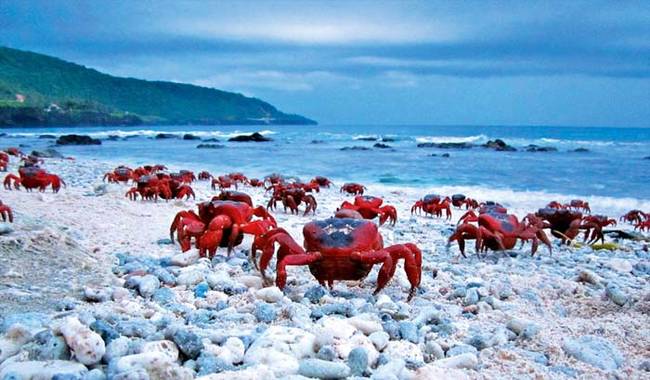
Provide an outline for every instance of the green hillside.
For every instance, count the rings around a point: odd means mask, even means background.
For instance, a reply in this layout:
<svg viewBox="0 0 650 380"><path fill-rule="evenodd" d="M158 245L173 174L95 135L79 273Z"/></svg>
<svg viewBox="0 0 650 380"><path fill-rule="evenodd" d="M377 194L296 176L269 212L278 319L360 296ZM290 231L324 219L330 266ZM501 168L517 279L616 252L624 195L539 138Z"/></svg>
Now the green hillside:
<svg viewBox="0 0 650 380"><path fill-rule="evenodd" d="M266 102L239 94L186 84L115 77L82 66L45 55L8 48L0 47L0 126L23 125L144 124L316 124L312 120L296 115L282 113Z"/></svg>

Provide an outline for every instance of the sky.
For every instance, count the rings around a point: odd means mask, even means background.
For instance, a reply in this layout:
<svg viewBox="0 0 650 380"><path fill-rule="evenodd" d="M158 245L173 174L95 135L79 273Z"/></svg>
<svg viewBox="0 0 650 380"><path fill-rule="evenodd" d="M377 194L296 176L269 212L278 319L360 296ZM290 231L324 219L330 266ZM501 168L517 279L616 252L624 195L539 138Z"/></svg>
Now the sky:
<svg viewBox="0 0 650 380"><path fill-rule="evenodd" d="M298 113L327 124L532 125L650 127L650 2L552 1L447 2L427 1L192 1L26 1L0 0L0 45L52 55L119 76L184 82L238 92L266 100L285 112Z"/></svg>

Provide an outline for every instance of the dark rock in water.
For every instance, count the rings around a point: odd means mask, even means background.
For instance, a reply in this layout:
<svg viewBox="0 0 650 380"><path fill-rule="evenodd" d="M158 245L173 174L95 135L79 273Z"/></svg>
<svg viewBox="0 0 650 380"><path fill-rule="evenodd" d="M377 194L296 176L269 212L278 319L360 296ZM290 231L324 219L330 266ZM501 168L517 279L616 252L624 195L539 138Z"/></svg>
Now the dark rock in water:
<svg viewBox="0 0 650 380"><path fill-rule="evenodd" d="M45 134L41 134L43 135L39 135L39 139L56 139L56 136L55 135Z"/></svg>
<svg viewBox="0 0 650 380"><path fill-rule="evenodd" d="M160 133L155 136L155 139L168 139L177 138L178 136L174 134L164 133Z"/></svg>
<svg viewBox="0 0 650 380"><path fill-rule="evenodd" d="M118 141L122 139L119 136L115 135L109 135L107 139L105 140L112 141Z"/></svg>
<svg viewBox="0 0 650 380"><path fill-rule="evenodd" d="M57 145L101 145L101 141L97 139L94 139L86 135L81 135L71 134L69 135L63 135L58 138L56 142Z"/></svg>
<svg viewBox="0 0 650 380"><path fill-rule="evenodd" d="M570 152L574 152L583 153L590 152L590 150L586 148L581 147L570 151Z"/></svg>
<svg viewBox="0 0 650 380"><path fill-rule="evenodd" d="M389 137L382 137L381 141L384 142L395 142L396 140L396 139Z"/></svg>
<svg viewBox="0 0 650 380"><path fill-rule="evenodd" d="M32 151L30 155L41 158L63 158L64 156L60 153L54 149L49 148L51 149L46 149L42 151Z"/></svg>
<svg viewBox="0 0 650 380"><path fill-rule="evenodd" d="M272 141L272 139L268 138L257 132L254 133L250 135L241 135L230 138L228 141L235 142L265 142Z"/></svg>
<svg viewBox="0 0 650 380"><path fill-rule="evenodd" d="M649 160L650 160L650 156L647 156L642 159Z"/></svg>
<svg viewBox="0 0 650 380"><path fill-rule="evenodd" d="M379 139L376 137L369 136L365 137L360 137L355 139L355 140L364 141L376 141Z"/></svg>
<svg viewBox="0 0 650 380"><path fill-rule="evenodd" d="M190 134L186 134L183 136L183 140L200 140L200 137Z"/></svg>
<svg viewBox="0 0 650 380"><path fill-rule="evenodd" d="M313 140L309 143L314 144L323 144L326 142L323 140Z"/></svg>
<svg viewBox="0 0 650 380"><path fill-rule="evenodd" d="M434 153L429 156L433 157L437 157L440 156L438 157L449 158L450 156L450 154L449 153L445 153L440 155Z"/></svg>
<svg viewBox="0 0 650 380"><path fill-rule="evenodd" d="M429 148L450 149L467 149L472 148L476 145L469 143L464 142L456 143L447 142L445 143L421 143L417 144L417 148Z"/></svg>
<svg viewBox="0 0 650 380"><path fill-rule="evenodd" d="M208 138L203 140L205 142L220 142L220 140L216 138Z"/></svg>
<svg viewBox="0 0 650 380"><path fill-rule="evenodd" d="M343 151L366 151L370 150L370 148L361 146L353 146L349 147L344 147L339 150Z"/></svg>
<svg viewBox="0 0 650 380"><path fill-rule="evenodd" d="M502 140L500 139L496 139L494 140L490 140L486 143L482 145L483 147L493 149L497 151L516 151L517 149L507 144Z"/></svg>
<svg viewBox="0 0 650 380"><path fill-rule="evenodd" d="M225 146L220 144L200 144L195 148L200 149L218 149L225 148Z"/></svg>
<svg viewBox="0 0 650 380"><path fill-rule="evenodd" d="M373 145L373 147L381 149L388 149L392 148L391 146L386 144L381 143L377 143Z"/></svg>
<svg viewBox="0 0 650 380"><path fill-rule="evenodd" d="M545 147L532 144L529 145L524 148L528 152L554 152L558 150L557 148L553 147Z"/></svg>

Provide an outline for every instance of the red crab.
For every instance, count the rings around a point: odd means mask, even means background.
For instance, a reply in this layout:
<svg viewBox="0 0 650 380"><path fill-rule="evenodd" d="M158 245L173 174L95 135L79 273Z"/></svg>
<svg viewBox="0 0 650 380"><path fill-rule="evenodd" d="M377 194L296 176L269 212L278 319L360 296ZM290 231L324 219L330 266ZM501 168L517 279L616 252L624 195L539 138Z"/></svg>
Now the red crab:
<svg viewBox="0 0 650 380"><path fill-rule="evenodd" d="M627 213L619 218L620 221L626 221L632 224L639 224L643 222L645 220L650 219L650 214L644 212L640 210L632 210Z"/></svg>
<svg viewBox="0 0 650 380"><path fill-rule="evenodd" d="M166 200L174 198L179 199L185 198L189 199L190 197L195 198L195 194L193 190L190 186L172 178L167 175L159 173L158 175L153 175L140 177L137 182L137 186L130 189L124 196L136 201L138 194L144 200L152 200L156 201L159 197Z"/></svg>
<svg viewBox="0 0 650 380"><path fill-rule="evenodd" d="M62 185L66 185L64 181L57 175L49 173L36 165L30 165L19 168L19 176L12 174L7 175L4 180L4 186L7 190L12 188L12 180L14 189L19 189L22 184L28 191L37 188L43 193L48 186L51 186L53 192L58 193Z"/></svg>
<svg viewBox="0 0 650 380"><path fill-rule="evenodd" d="M423 211L427 214L434 215L438 217L442 217L442 212L445 211L447 219L451 219L452 215L451 209L450 204L451 206L452 200L448 197L442 197L436 194L430 194L415 202L411 209L411 215L415 212Z"/></svg>
<svg viewBox="0 0 650 380"><path fill-rule="evenodd" d="M0 171L6 171L9 163L9 156L8 154L4 152L0 152Z"/></svg>
<svg viewBox="0 0 650 380"><path fill-rule="evenodd" d="M478 214L495 213L507 214L507 208L496 202L491 201L487 201L480 204L478 210ZM475 210L470 210L458 219L458 224L465 222L478 222L478 217L474 211Z"/></svg>
<svg viewBox="0 0 650 380"><path fill-rule="evenodd" d="M587 213L591 213L591 211L589 203L585 201L579 199L575 199L570 201L570 203L564 205L565 208L568 208L582 211Z"/></svg>
<svg viewBox="0 0 650 380"><path fill-rule="evenodd" d="M242 192L225 190L227 191L222 191L219 195L212 198L212 201L220 200L225 201L225 200L241 202L245 203L252 207L253 203L251 197L247 194Z"/></svg>
<svg viewBox="0 0 650 380"><path fill-rule="evenodd" d="M212 174L211 174L207 171L201 171L198 175L198 180L209 180L213 178Z"/></svg>
<svg viewBox="0 0 650 380"><path fill-rule="evenodd" d="M315 183L322 187L329 188L334 184L327 178L322 176L316 176L309 182L311 183Z"/></svg>
<svg viewBox="0 0 650 380"><path fill-rule="evenodd" d="M565 205L564 205L557 201L550 201L552 202L548 203L546 207L549 208L557 209L557 210L566 208Z"/></svg>
<svg viewBox="0 0 650 380"><path fill-rule="evenodd" d="M251 178L248 180L248 184L252 187L264 187L264 182L256 178Z"/></svg>
<svg viewBox="0 0 650 380"><path fill-rule="evenodd" d="M15 147L10 147L5 150L5 152L8 154L12 156L22 157L24 154L19 148Z"/></svg>
<svg viewBox="0 0 650 380"><path fill-rule="evenodd" d="M354 204L345 201L342 203L339 209L348 209L356 211L366 219L375 219L378 215L380 219L379 222L380 226L389 221L391 225L395 225L397 218L397 212L394 206L386 205L382 206L383 202L383 199L378 197L358 195L354 199Z"/></svg>
<svg viewBox="0 0 650 380"><path fill-rule="evenodd" d="M244 233L259 236L271 229L277 227L276 220L261 206L254 208L243 202L229 201L210 201L198 204L198 214L192 210L182 211L177 213L170 227L170 238L174 240L174 232L176 232L177 238L183 252L188 251L191 247L191 239L194 238L200 255L210 257L215 255L218 247L228 247L228 256L236 245L241 244ZM253 220L254 216L262 219Z"/></svg>
<svg viewBox="0 0 650 380"><path fill-rule="evenodd" d="M471 198L467 197L463 194L454 194L451 198L451 202L454 207L460 208L464 205L466 210L471 208L473 209L479 207L479 203L475 200Z"/></svg>
<svg viewBox="0 0 650 380"><path fill-rule="evenodd" d="M310 211L315 214L317 203L313 195L305 193L304 189L294 187L288 188L278 187L274 192L271 198L267 204L267 209L276 209L277 205L277 201L281 201L284 207L285 213L288 207L292 214L298 214L298 207L301 203L305 203L305 210L303 216L308 214Z"/></svg>
<svg viewBox="0 0 650 380"><path fill-rule="evenodd" d="M227 176L231 178L235 183L244 184L248 182L248 178L242 173L238 172L234 172L227 175Z"/></svg>
<svg viewBox="0 0 650 380"><path fill-rule="evenodd" d="M366 187L360 184L356 183L346 183L340 188L340 192L345 192L352 195L363 195L365 190L366 190Z"/></svg>
<svg viewBox="0 0 650 380"><path fill-rule="evenodd" d="M536 253L539 239L547 246L551 255L552 253L552 248L548 237L540 227L524 221L520 222L515 215L498 212L494 208L480 213L477 218L478 226L465 221L459 225L454 233L449 237L448 242L457 241L461 253L464 257L465 240L470 239L476 239L476 251L478 256L480 252L488 249L495 250L501 250L512 249L516 244L517 240L527 241L531 239L532 245L531 252L532 256Z"/></svg>
<svg viewBox="0 0 650 380"><path fill-rule="evenodd" d="M583 217L583 223L590 225L597 225L599 228L593 228L590 240L589 238L589 243L593 243L599 240L604 244L604 235L602 231L603 228L610 225L616 226L617 223L616 220L603 215L589 215ZM588 236L588 230L585 233L585 241Z"/></svg>
<svg viewBox="0 0 650 380"><path fill-rule="evenodd" d="M375 264L383 263L377 278L376 294L384 288L394 275L399 260L403 258L406 275L411 285L408 301L414 296L420 284L422 255L417 246L411 243L394 245L384 248L383 239L374 223L364 220L340 218L329 218L331 219L312 221L303 227L304 248L297 244L295 240L283 229L272 230L257 239L251 252L255 263L258 246L262 252L259 264L259 268L263 276L274 254L276 242L278 245L275 284L281 289L285 288L287 277L286 266L308 265L311 273L322 286L326 283L331 287L334 281L356 281L365 278Z"/></svg>
<svg viewBox="0 0 650 380"><path fill-rule="evenodd" d="M553 236L560 238L563 244L569 244L581 231L585 231L585 241L591 231L598 237L602 236L602 227L597 223L583 219L582 213L576 210L566 209L543 208L538 210L535 214L528 214L525 219L531 224L535 225L540 228L549 228Z"/></svg>
<svg viewBox="0 0 650 380"><path fill-rule="evenodd" d="M212 189L216 191L217 187L221 190L229 188L234 186L236 190L238 187L238 182L234 181L231 177L227 176L220 176L217 178L213 178L211 185Z"/></svg>
<svg viewBox="0 0 650 380"><path fill-rule="evenodd" d="M179 172L175 173L170 173L170 177L175 180L184 183L189 184L193 183L197 179L195 175L192 171L186 170L180 170Z"/></svg>
<svg viewBox="0 0 650 380"><path fill-rule="evenodd" d="M115 183L122 182L127 182L136 178L132 169L128 167L122 165L115 168L112 172L106 172L102 180Z"/></svg>
<svg viewBox="0 0 650 380"><path fill-rule="evenodd" d="M641 231L647 230L646 231L650 230L650 219L649 219L635 225L634 229L636 230L638 229Z"/></svg>
<svg viewBox="0 0 650 380"><path fill-rule="evenodd" d="M9 222L13 222L13 216L12 209L1 201L0 202L0 216L2 217L2 221L4 222L8 221Z"/></svg>

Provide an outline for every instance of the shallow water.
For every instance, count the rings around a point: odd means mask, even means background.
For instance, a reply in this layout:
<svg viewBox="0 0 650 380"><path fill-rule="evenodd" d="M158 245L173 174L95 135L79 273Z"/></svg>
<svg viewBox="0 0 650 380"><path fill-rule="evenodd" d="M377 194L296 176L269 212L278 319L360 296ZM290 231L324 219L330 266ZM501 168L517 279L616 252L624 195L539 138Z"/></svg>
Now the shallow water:
<svg viewBox="0 0 650 380"><path fill-rule="evenodd" d="M494 189L502 193L510 190L570 196L620 198L642 201L642 205L650 201L650 160L643 158L650 155L650 129L622 128L529 127L419 126L321 126L159 126L135 127L31 128L1 129L0 147L24 145L24 150L41 149L52 144L54 140L38 138L42 134L87 134L104 140L102 146L73 146L56 148L66 155L135 164L164 163L174 167L223 173L236 170L260 177L276 171L306 179L316 174L328 176L337 180L424 188L428 191L449 188L479 188ZM454 149L416 148L419 142L465 142L480 144L498 137L520 150L516 152L498 152L484 148ZM200 140L153 139L160 132L182 135L188 133L203 138L218 138L225 147L221 149L195 149ZM259 131L275 141L267 143L226 143L228 137ZM529 144L557 147L557 152L524 152L521 148ZM390 149L372 148L376 141L364 141L364 138L389 138ZM352 146L365 147L370 150L340 150ZM568 152L577 148L588 148L586 153ZM105 140L110 136L120 136L117 141ZM440 157L447 152L451 157Z"/></svg>

